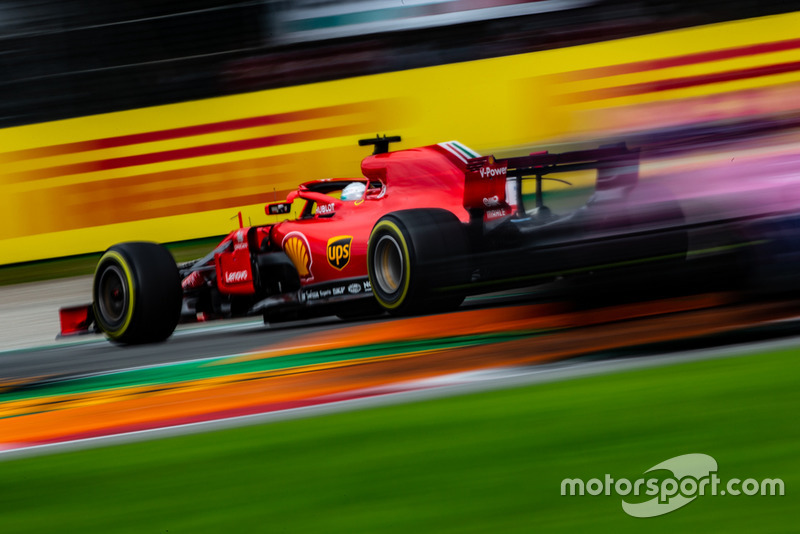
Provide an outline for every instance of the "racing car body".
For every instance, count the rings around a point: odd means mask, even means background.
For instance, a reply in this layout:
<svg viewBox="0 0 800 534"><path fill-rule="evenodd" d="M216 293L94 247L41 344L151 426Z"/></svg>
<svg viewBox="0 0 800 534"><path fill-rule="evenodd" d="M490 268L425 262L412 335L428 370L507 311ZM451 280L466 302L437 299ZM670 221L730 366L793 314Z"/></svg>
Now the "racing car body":
<svg viewBox="0 0 800 534"><path fill-rule="evenodd" d="M359 142L376 148L361 164L362 176L350 179L323 179L303 183L282 202L266 205L265 212L274 216L296 211L299 216L274 224L238 228L203 258L177 266L165 248L153 243L125 243L111 247L97 264L92 304L61 310L62 335L101 330L113 341L132 343L159 341L169 336L178 322L261 314L267 322L329 314L345 317L386 311L396 314L430 312L458 307L465 295L515 285L529 285L573 274L620 268L646 261L682 260L687 247L681 209L661 191L644 191L638 180L638 153L621 145L561 154L543 153L508 159L482 157L456 141L390 152L388 144L401 139L380 137ZM586 205L566 215L554 215L543 203L542 182L555 172L597 169L596 191ZM535 180L533 206L523 192L522 181Z"/></svg>

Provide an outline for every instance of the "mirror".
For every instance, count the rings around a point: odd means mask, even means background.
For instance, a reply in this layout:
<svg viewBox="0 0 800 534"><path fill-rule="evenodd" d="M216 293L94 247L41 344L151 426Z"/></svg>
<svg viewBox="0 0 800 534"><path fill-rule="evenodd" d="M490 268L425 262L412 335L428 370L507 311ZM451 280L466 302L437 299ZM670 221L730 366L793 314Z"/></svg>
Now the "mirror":
<svg viewBox="0 0 800 534"><path fill-rule="evenodd" d="M266 205L266 213L269 215L281 215L290 213L292 204L291 202L279 202Z"/></svg>

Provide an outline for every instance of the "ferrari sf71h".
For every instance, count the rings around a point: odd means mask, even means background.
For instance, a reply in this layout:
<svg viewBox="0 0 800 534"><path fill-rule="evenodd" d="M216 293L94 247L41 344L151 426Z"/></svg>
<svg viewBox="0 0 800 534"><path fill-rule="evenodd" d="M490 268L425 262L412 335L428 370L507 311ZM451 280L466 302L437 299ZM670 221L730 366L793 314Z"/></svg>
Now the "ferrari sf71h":
<svg viewBox="0 0 800 534"><path fill-rule="evenodd" d="M323 179L303 183L283 201L265 206L267 215L298 215L279 223L236 229L205 257L177 266L167 248L149 241L114 244L100 259L94 276L93 303L61 310L61 328L64 335L100 330L113 341L130 344L162 341L170 336L179 322L262 314L266 322L334 314L345 318L378 313L405 314L430 313L456 309L467 295L561 279L582 278L639 268L644 264L679 262L686 258L687 238L681 207L660 189L647 190L638 178L638 152L619 145L556 154L540 153L505 159L482 157L456 141L391 152L388 145L401 139L379 137L360 141L360 145L374 145L374 153L361 161L362 176L349 179ZM550 210L543 202L542 183L557 172L596 170L596 184L592 196L582 207L560 215ZM531 184L530 191L523 195L523 182Z"/></svg>

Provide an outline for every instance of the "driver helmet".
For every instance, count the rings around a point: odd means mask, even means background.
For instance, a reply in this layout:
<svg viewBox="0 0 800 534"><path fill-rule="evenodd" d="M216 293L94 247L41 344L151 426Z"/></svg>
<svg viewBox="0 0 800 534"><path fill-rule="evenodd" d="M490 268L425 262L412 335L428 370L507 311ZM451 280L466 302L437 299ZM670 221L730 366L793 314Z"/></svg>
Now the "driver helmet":
<svg viewBox="0 0 800 534"><path fill-rule="evenodd" d="M342 189L341 200L346 201L354 201L359 200L363 197L366 187L366 185L362 182L352 182Z"/></svg>

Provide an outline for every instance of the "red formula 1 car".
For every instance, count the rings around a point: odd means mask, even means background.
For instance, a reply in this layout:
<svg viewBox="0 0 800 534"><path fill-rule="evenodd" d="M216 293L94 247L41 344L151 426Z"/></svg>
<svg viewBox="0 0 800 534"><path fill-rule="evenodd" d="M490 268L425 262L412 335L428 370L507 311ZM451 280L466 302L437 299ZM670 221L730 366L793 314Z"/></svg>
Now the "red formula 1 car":
<svg viewBox="0 0 800 534"><path fill-rule="evenodd" d="M229 234L207 257L177 266L167 249L153 243L138 242L117 244L106 251L95 270L93 304L60 310L62 335L101 330L113 341L130 344L160 341L169 337L180 321L262 314L266 322L334 314L345 317L387 312L395 314L428 313L456 308L467 294L548 281L558 277L624 269L647 262L682 260L688 247L682 212L676 203L657 191L644 192L638 180L638 153L621 145L559 154L544 153L509 159L482 157L455 141L390 153L388 145L400 137L379 137L358 142L362 145L374 145L374 153L362 160L363 177L304 182L283 201L265 206L270 215L288 214L297 207L300 216L275 224L241 228ZM542 183L554 172L597 169L596 190L587 204L569 214L555 215L543 204ZM522 184L527 178L535 181L535 192L524 195Z"/></svg>

